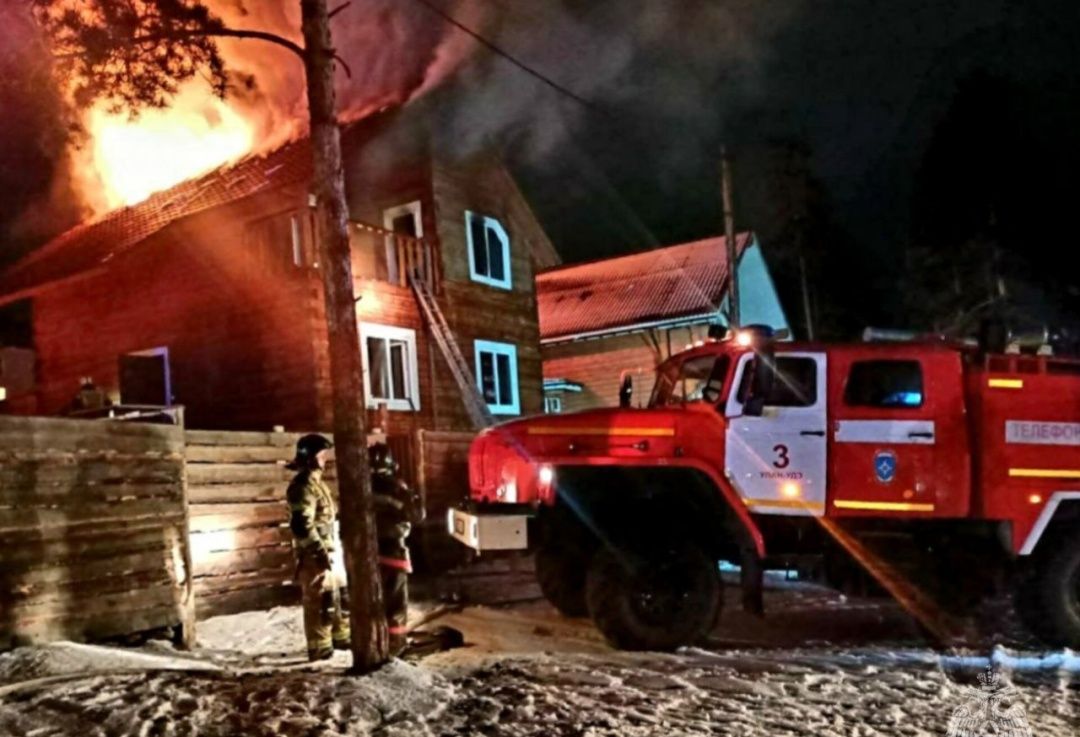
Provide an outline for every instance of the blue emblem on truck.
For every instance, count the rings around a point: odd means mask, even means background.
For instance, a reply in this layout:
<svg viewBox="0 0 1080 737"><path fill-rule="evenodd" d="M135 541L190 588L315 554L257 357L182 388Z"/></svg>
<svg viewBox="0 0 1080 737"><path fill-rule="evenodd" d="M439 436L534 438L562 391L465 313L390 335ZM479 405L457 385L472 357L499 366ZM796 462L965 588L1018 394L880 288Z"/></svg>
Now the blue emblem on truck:
<svg viewBox="0 0 1080 737"><path fill-rule="evenodd" d="M897 468L897 459L895 454L891 451L880 451L875 455L874 462L875 471L877 480L882 483L889 483L893 481L895 477Z"/></svg>

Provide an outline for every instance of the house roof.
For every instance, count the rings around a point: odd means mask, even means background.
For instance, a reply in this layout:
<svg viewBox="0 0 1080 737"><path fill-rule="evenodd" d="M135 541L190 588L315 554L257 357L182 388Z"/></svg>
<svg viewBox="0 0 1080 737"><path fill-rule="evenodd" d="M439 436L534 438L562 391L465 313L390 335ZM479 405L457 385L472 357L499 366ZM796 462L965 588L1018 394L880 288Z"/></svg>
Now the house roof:
<svg viewBox="0 0 1080 737"><path fill-rule="evenodd" d="M309 139L305 138L287 144L266 154L251 156L160 192L137 204L119 209L77 226L53 239L0 274L0 301L9 301L43 286L95 269L178 220L207 210L286 185L310 181L312 168Z"/></svg>
<svg viewBox="0 0 1080 737"><path fill-rule="evenodd" d="M541 341L551 342L589 335L602 335L652 324L715 314L723 301L728 272L725 239L719 237L549 270L537 275L536 282ZM736 245L740 255L754 238L749 232L736 235Z"/></svg>

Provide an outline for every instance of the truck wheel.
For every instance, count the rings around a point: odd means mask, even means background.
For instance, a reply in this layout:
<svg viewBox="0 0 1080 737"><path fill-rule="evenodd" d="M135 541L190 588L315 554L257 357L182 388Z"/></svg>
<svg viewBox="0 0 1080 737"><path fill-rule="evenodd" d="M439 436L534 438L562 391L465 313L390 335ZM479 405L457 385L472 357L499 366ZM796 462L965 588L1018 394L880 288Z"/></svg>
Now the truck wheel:
<svg viewBox="0 0 1080 737"><path fill-rule="evenodd" d="M611 645L622 650L671 650L694 642L707 633L716 621L721 603L722 584L716 561L697 546L681 545L643 553L634 553L605 547L596 553L589 567L586 583L586 602L593 621Z"/></svg>
<svg viewBox="0 0 1080 737"><path fill-rule="evenodd" d="M1080 648L1080 538L1075 535L1055 537L1047 556L1039 562L1027 589L1027 596L1023 602L1018 602L1024 620L1035 626L1036 616L1040 623L1032 628L1035 634L1052 646Z"/></svg>
<svg viewBox="0 0 1080 737"><path fill-rule="evenodd" d="M588 613L585 594L586 576L589 560L586 552L575 548L561 549L552 545L543 545L537 550L535 563L537 582L544 597L562 614L569 617L581 617Z"/></svg>

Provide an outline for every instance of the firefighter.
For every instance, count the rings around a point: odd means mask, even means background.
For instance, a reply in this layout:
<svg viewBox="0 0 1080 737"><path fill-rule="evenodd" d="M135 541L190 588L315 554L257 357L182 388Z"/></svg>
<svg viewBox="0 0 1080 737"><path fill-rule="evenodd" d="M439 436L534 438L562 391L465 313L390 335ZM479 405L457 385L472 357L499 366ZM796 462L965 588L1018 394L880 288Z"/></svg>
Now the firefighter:
<svg viewBox="0 0 1080 737"><path fill-rule="evenodd" d="M322 478L326 465L327 451L334 446L322 435L310 434L300 438L297 444L295 458L287 467L298 472L288 487L287 498L290 509L290 523L297 559L296 575L302 590L303 615L308 655L310 661L330 659L334 649L348 649L350 641L348 618L342 607L341 592L333 570L332 557L338 546L335 529L336 507L331 491Z"/></svg>
<svg viewBox="0 0 1080 737"><path fill-rule="evenodd" d="M398 467L387 444L377 443L368 448L375 505L379 559L390 643L391 655L400 655L407 646L407 612L408 602L407 579L412 569L407 541L412 525L421 522L425 516L422 501L398 476Z"/></svg>

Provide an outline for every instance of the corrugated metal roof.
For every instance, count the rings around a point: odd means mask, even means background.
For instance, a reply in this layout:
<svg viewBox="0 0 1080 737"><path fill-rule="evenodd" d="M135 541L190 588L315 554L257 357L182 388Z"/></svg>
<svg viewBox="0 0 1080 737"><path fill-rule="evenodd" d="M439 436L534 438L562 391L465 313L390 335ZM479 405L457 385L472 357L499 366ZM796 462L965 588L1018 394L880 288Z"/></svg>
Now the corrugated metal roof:
<svg viewBox="0 0 1080 737"><path fill-rule="evenodd" d="M541 339L547 341L581 335L613 332L639 325L715 313L723 300L727 282L727 264L725 239L721 237L646 251L638 253L550 270L537 275L536 282ZM750 232L736 235L736 245L740 255L753 239Z"/></svg>

